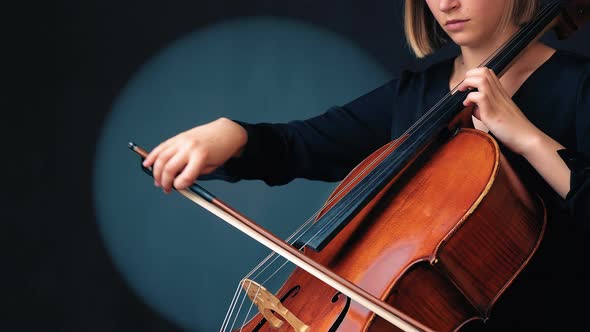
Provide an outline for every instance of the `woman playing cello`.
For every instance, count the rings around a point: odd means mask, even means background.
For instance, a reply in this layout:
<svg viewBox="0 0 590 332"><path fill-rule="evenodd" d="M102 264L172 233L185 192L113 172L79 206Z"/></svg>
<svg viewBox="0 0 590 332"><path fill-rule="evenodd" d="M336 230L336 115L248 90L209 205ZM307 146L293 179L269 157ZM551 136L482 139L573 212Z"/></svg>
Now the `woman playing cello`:
<svg viewBox="0 0 590 332"><path fill-rule="evenodd" d="M405 30L408 43L417 57L424 57L449 41L459 45L460 55L435 64L420 72L404 71L396 78L343 106L334 107L314 118L281 124L262 123L252 124L223 118L189 129L161 143L144 160L143 166L152 167L155 185L167 192L188 187L198 178L217 178L233 181L244 179L261 179L269 185L283 185L296 178L330 181L341 181L356 165L372 152L399 136L450 90L470 91L464 102L464 106L473 106L472 119L474 128L490 133L499 143L502 151L526 186L541 196L547 207L547 230L538 252L494 307L494 316L484 324L471 322L461 330L511 331L530 330L562 330L582 326L589 292L583 254L589 252L586 240L590 226L590 59L573 53L554 49L539 42L533 42L500 78L487 68L478 66L518 31L520 25L532 19L538 5L536 0L405 0Z"/></svg>

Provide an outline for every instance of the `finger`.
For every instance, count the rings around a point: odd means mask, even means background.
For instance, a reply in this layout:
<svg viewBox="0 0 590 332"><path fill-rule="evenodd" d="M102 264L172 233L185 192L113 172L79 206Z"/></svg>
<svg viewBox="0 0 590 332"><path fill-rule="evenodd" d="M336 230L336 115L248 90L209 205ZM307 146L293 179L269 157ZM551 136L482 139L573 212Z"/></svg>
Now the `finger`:
<svg viewBox="0 0 590 332"><path fill-rule="evenodd" d="M481 67L473 69L472 69L466 72L465 74L465 78L477 77L481 77L491 81L493 79L497 79L497 77L495 73L492 69L485 67Z"/></svg>
<svg viewBox="0 0 590 332"><path fill-rule="evenodd" d="M477 105L473 107L472 111L472 115L477 119L481 121L481 114L480 109Z"/></svg>
<svg viewBox="0 0 590 332"><path fill-rule="evenodd" d="M161 186L161 177L163 170L169 159L173 157L176 152L176 148L171 146L160 153L157 158L153 164L152 170L152 174L154 179L155 186Z"/></svg>
<svg viewBox="0 0 590 332"><path fill-rule="evenodd" d="M484 94L478 91L474 92L469 93L463 102L463 105L467 107L473 105L473 106L481 104L484 98Z"/></svg>
<svg viewBox="0 0 590 332"><path fill-rule="evenodd" d="M161 186L163 190L167 193L171 192L172 188L172 184L174 180L178 173L180 173L187 163L187 157L185 153L179 152L181 153L177 153L171 158L169 160L164 167L161 177Z"/></svg>
<svg viewBox="0 0 590 332"><path fill-rule="evenodd" d="M480 109L476 103L472 100L466 100L464 103L464 104L470 113L477 119L481 121L480 114Z"/></svg>
<svg viewBox="0 0 590 332"><path fill-rule="evenodd" d="M486 71L485 75L489 77L491 79L498 80L498 78L495 72L490 68L484 67L486 70Z"/></svg>
<svg viewBox="0 0 590 332"><path fill-rule="evenodd" d="M213 166L209 166L205 164L204 167L202 167L198 175L209 174L216 170L219 167Z"/></svg>
<svg viewBox="0 0 590 332"><path fill-rule="evenodd" d="M501 97L510 98L507 92L497 76L492 72L491 76L490 83L493 87L494 91L498 93L496 94Z"/></svg>
<svg viewBox="0 0 590 332"><path fill-rule="evenodd" d="M205 162L205 158L203 156L199 156L195 155L189 159L189 161L186 166L174 181L174 187L177 189L183 189L193 184L196 179L202 171L203 166Z"/></svg>
<svg viewBox="0 0 590 332"><path fill-rule="evenodd" d="M459 86L458 89L461 91L471 90L476 89L480 91L485 91L487 87L488 86L487 81L483 76L472 76L470 77L466 77L463 81Z"/></svg>
<svg viewBox="0 0 590 332"><path fill-rule="evenodd" d="M471 69L465 72L465 77L466 79L472 77L482 77L486 75L488 71L487 68L483 67L479 67L481 68L477 68Z"/></svg>
<svg viewBox="0 0 590 332"><path fill-rule="evenodd" d="M489 96L484 94L478 93L471 93L466 100L468 101L463 105L469 106L473 106L476 112L472 113L477 119L483 122L487 125L490 118L494 116L494 109L490 103Z"/></svg>
<svg viewBox="0 0 590 332"><path fill-rule="evenodd" d="M150 152L146 158L144 159L143 164L144 167L150 167L156 159L160 153L162 151L167 148L170 144L170 140L166 140L166 141L160 144Z"/></svg>

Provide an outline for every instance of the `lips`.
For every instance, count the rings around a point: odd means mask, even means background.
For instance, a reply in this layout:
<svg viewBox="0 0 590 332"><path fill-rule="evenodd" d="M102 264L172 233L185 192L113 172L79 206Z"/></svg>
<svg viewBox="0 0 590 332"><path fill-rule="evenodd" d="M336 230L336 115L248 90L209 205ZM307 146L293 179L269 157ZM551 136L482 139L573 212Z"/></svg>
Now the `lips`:
<svg viewBox="0 0 590 332"><path fill-rule="evenodd" d="M446 25L462 22L466 22L470 20L468 19L457 19L453 20L449 20L444 24Z"/></svg>
<svg viewBox="0 0 590 332"><path fill-rule="evenodd" d="M465 24L469 21L471 20L467 19L463 19L461 20L450 20L445 22L445 27L447 31L457 31L462 30Z"/></svg>

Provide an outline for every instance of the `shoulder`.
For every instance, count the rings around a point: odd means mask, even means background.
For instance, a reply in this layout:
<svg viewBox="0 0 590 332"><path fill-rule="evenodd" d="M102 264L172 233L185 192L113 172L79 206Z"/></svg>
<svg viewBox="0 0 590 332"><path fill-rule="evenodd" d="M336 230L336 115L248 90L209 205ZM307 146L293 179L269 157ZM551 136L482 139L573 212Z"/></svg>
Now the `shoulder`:
<svg viewBox="0 0 590 332"><path fill-rule="evenodd" d="M569 86L574 94L579 104L580 99L584 97L587 98L590 90L590 57L567 50L557 50L554 55L555 72L553 72L556 82L564 84L561 86Z"/></svg>
<svg viewBox="0 0 590 332"><path fill-rule="evenodd" d="M590 57L569 50L557 49L553 55L540 67L530 76L535 78L530 80L523 90L533 90L533 95L542 95L547 99L554 98L552 99L564 101L570 100L574 103L579 97L582 86L586 85L589 79L590 69Z"/></svg>
<svg viewBox="0 0 590 332"><path fill-rule="evenodd" d="M590 57L569 50L565 50L557 49L551 60L555 66L552 67L556 75L560 77L580 77L587 76L590 71Z"/></svg>
<svg viewBox="0 0 590 332"><path fill-rule="evenodd" d="M575 67L582 67L587 68L590 64L590 57L570 50L556 49L555 56L556 60L568 66Z"/></svg>
<svg viewBox="0 0 590 332"><path fill-rule="evenodd" d="M420 112L427 110L447 94L449 93L449 81L453 66L453 58L445 58L417 69L407 69L401 72L399 78L397 94L398 98L398 103L405 107L409 105L415 105Z"/></svg>

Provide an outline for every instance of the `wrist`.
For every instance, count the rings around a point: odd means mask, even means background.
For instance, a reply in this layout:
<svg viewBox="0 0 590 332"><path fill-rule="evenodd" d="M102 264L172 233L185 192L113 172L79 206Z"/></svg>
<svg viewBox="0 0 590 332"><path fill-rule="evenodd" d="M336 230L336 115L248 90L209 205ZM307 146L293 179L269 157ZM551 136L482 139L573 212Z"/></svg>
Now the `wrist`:
<svg viewBox="0 0 590 332"><path fill-rule="evenodd" d="M243 153L247 143L248 139L248 133L246 129L239 123L230 119L226 118L220 118L219 121L225 122L225 125L231 128L231 132L233 137L234 137L234 141L236 145L236 150L231 156L231 158L239 158Z"/></svg>
<svg viewBox="0 0 590 332"><path fill-rule="evenodd" d="M540 149L543 145L543 133L539 132L535 132L527 137L527 138L523 140L523 144L520 149L519 154L527 159Z"/></svg>
<svg viewBox="0 0 590 332"><path fill-rule="evenodd" d="M563 149L563 146L541 131L537 129L536 133L532 134L526 141L525 145L520 153L524 158L530 161L535 158L539 154L544 154L548 152L556 153L557 150Z"/></svg>

